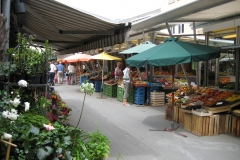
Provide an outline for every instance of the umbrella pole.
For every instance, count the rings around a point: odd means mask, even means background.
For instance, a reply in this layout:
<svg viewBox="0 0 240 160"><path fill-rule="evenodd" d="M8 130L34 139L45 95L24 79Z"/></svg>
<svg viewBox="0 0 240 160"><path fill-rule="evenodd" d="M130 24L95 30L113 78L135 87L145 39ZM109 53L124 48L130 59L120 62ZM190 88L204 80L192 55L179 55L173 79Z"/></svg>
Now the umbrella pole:
<svg viewBox="0 0 240 160"><path fill-rule="evenodd" d="M159 129L149 129L149 131L162 131L173 132L181 136L186 138L187 136L183 134L178 132L179 131L175 131L181 126L177 126L175 129L174 124L174 65L172 65L172 104L171 108L172 112L171 111L172 115L172 119L171 128Z"/></svg>
<svg viewBox="0 0 240 160"><path fill-rule="evenodd" d="M103 85L103 76L104 64L104 60L103 60L102 73L102 78L101 91L101 97L102 99L102 95Z"/></svg>
<svg viewBox="0 0 240 160"><path fill-rule="evenodd" d="M189 79L186 72L185 68L183 64L181 64L181 66L185 76L185 78L187 81L188 85L190 89L191 94L192 92L192 87L191 87Z"/></svg>

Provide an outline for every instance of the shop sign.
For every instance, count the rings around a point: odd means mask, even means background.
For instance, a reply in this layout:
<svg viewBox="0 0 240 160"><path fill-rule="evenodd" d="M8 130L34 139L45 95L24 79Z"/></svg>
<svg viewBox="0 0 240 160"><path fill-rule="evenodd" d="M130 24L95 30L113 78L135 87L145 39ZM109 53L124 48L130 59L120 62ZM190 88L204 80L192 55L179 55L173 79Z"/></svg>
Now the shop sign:
<svg viewBox="0 0 240 160"><path fill-rule="evenodd" d="M230 76L230 82L235 82L236 79L235 76Z"/></svg>

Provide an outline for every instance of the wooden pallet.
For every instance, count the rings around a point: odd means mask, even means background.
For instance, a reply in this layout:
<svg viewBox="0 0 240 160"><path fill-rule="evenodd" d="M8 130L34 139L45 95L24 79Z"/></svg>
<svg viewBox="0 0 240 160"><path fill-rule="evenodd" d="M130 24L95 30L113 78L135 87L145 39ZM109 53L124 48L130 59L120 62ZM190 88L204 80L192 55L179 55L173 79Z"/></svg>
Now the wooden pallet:
<svg viewBox="0 0 240 160"><path fill-rule="evenodd" d="M165 104L165 102L153 102L151 101L150 105L155 107L158 106L164 106Z"/></svg>
<svg viewBox="0 0 240 160"><path fill-rule="evenodd" d="M220 115L212 115L214 116L210 116L209 129L209 136L215 136L219 134L219 123Z"/></svg>
<svg viewBox="0 0 240 160"><path fill-rule="evenodd" d="M232 116L232 135L235 136L240 137L240 118L235 116Z"/></svg>
<svg viewBox="0 0 240 160"><path fill-rule="evenodd" d="M219 125L219 134L224 134L231 133L232 116L231 114L230 114L220 114Z"/></svg>
<svg viewBox="0 0 240 160"><path fill-rule="evenodd" d="M182 112L184 113L181 113L185 115L183 116L184 118L183 122L184 126L184 129L190 132L191 132L192 128L191 130L192 126L192 112L188 110L184 110L183 108Z"/></svg>

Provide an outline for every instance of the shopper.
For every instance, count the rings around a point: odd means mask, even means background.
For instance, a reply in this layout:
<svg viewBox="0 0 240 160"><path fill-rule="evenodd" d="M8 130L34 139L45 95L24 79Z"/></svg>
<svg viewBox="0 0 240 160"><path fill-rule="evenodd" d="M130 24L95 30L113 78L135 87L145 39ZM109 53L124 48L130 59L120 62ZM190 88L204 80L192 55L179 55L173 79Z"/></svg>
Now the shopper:
<svg viewBox="0 0 240 160"><path fill-rule="evenodd" d="M57 70L57 74L58 82L59 85L62 84L63 80L64 69L64 65L63 67L61 60L57 66L56 65Z"/></svg>
<svg viewBox="0 0 240 160"><path fill-rule="evenodd" d="M115 73L114 71L115 76L115 80L117 80L121 78L122 78L123 74L122 70L121 69L121 62L119 62L118 61L117 66L115 69Z"/></svg>
<svg viewBox="0 0 240 160"><path fill-rule="evenodd" d="M123 71L123 75L124 73L123 77L124 91L123 101L123 105L128 106L130 105L127 103L127 99L130 86L130 84L132 80L130 67L128 64L124 70Z"/></svg>
<svg viewBox="0 0 240 160"><path fill-rule="evenodd" d="M72 86L73 82L75 73L75 69L73 65L71 64L69 64L68 67L69 81L69 82Z"/></svg>
<svg viewBox="0 0 240 160"><path fill-rule="evenodd" d="M54 79L56 72L57 69L53 62L51 60L50 65L49 78L48 83L49 83L54 86Z"/></svg>

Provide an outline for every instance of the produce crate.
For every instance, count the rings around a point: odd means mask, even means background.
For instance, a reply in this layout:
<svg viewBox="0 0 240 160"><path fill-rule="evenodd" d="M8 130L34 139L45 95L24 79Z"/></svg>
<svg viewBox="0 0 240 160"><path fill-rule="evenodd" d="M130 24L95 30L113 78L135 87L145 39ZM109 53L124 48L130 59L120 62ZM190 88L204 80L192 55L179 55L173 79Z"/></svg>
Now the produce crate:
<svg viewBox="0 0 240 160"><path fill-rule="evenodd" d="M95 81L95 85L94 86L95 92L101 92L101 88L102 82L100 81Z"/></svg>
<svg viewBox="0 0 240 160"><path fill-rule="evenodd" d="M219 125L219 134L224 134L231 133L232 117L232 115L230 114L220 114Z"/></svg>
<svg viewBox="0 0 240 160"><path fill-rule="evenodd" d="M208 117L210 118L209 125L209 136L215 136L219 134L219 123L220 115L215 115ZM205 125L207 126L207 121L205 122L206 124Z"/></svg>
<svg viewBox="0 0 240 160"><path fill-rule="evenodd" d="M106 95L110 97L117 97L117 84L112 85L106 84Z"/></svg>
<svg viewBox="0 0 240 160"><path fill-rule="evenodd" d="M240 135L240 118L235 116L232 116L232 135L235 136L239 137Z"/></svg>
<svg viewBox="0 0 240 160"><path fill-rule="evenodd" d="M150 102L151 106L164 106L165 102L165 92L151 92L150 97L151 101Z"/></svg>
<svg viewBox="0 0 240 160"><path fill-rule="evenodd" d="M219 115L207 116L201 116L193 114L192 113L192 118L191 133L192 133L198 136L214 136L218 135L219 127Z"/></svg>
<svg viewBox="0 0 240 160"><path fill-rule="evenodd" d="M191 132L192 128L192 112L188 110L183 109L182 111L184 115L184 119L183 122L185 131L186 130L190 132Z"/></svg>
<svg viewBox="0 0 240 160"><path fill-rule="evenodd" d="M135 97L134 98L134 103L138 105L144 105L145 101L145 87L135 87L134 92Z"/></svg>
<svg viewBox="0 0 240 160"><path fill-rule="evenodd" d="M80 81L79 79L80 84L79 84L80 86L83 82L84 84L84 81L88 79L87 78L86 76L80 76Z"/></svg>
<svg viewBox="0 0 240 160"><path fill-rule="evenodd" d="M178 119L179 117L179 122L177 123L181 124L184 124L184 112L182 108L179 108L179 115Z"/></svg>
<svg viewBox="0 0 240 160"><path fill-rule="evenodd" d="M123 102L124 89L122 87L118 86L117 91L117 100L121 102ZM135 99L134 95L135 97L134 92L134 87L130 87L129 91L129 95L127 101L130 103L134 104L134 97Z"/></svg>
<svg viewBox="0 0 240 160"><path fill-rule="evenodd" d="M165 112L165 119L171 121L172 121L172 109L167 109L166 107Z"/></svg>

